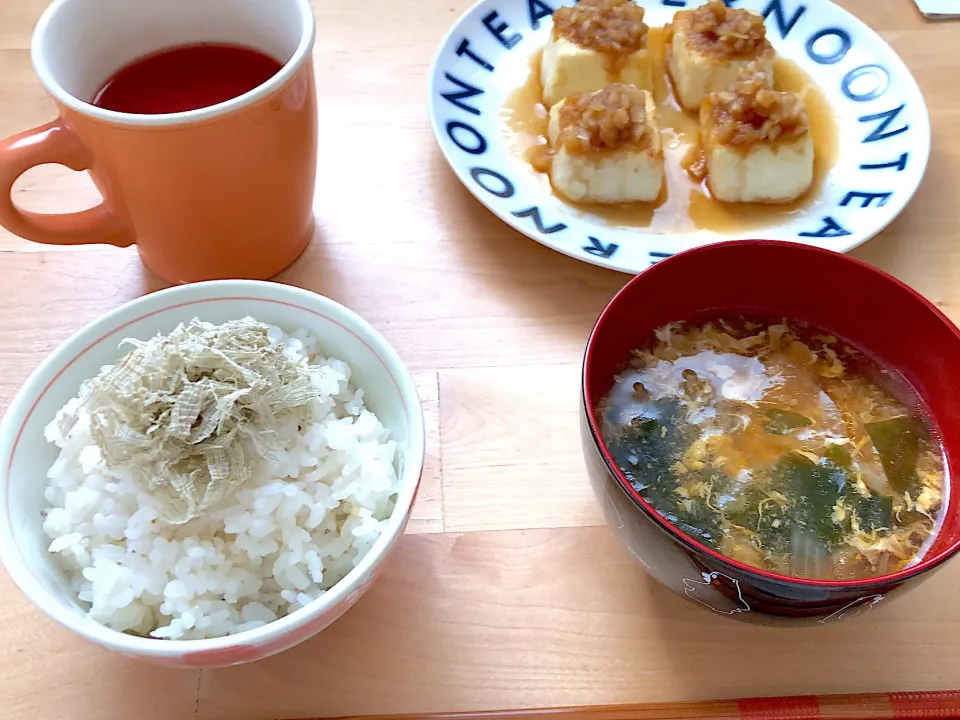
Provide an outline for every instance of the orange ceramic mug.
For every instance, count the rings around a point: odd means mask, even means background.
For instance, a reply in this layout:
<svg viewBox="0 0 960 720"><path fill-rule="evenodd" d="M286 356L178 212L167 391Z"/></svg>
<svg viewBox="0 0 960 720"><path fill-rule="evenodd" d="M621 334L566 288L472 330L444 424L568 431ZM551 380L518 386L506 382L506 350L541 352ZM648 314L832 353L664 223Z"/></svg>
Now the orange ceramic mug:
<svg viewBox="0 0 960 720"><path fill-rule="evenodd" d="M44 244L108 243L124 247L136 243L145 264L170 282L188 282L218 278L268 278L292 263L308 244L314 230L313 205L316 165L316 99L312 55L316 23L308 0L56 0L42 15L32 38L33 68L59 108L59 119L0 143L0 223L16 235ZM282 70L261 86L225 102L193 111L153 115L119 113L89 104L97 91L121 66L161 49L204 42L237 44L257 49L284 63ZM12 183L29 168L43 163L57 163L89 172L104 199L98 207L65 215L32 213L16 207L11 198Z"/></svg>

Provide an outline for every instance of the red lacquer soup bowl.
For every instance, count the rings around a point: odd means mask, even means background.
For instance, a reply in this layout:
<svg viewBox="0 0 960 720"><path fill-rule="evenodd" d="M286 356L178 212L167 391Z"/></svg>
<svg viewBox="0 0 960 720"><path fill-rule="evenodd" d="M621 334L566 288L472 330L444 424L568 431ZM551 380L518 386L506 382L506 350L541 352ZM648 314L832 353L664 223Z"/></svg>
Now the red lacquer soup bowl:
<svg viewBox="0 0 960 720"><path fill-rule="evenodd" d="M892 277L845 255L798 244L767 241L732 241L699 248L666 259L634 278L616 295L598 319L587 344L582 381L582 442L590 479L612 529L651 575L680 596L715 612L750 621L777 624L824 623L861 615L936 569L960 551L960 493L945 491L939 532L921 560L893 574L855 581L807 580L776 574L731 560L678 530L647 503L620 471L602 440L596 409L629 359L631 350L647 342L654 330L670 322L730 315L774 316L801 321L839 336L900 373L925 402L946 450L948 479L960 473L960 335L960 331L926 299Z"/></svg>

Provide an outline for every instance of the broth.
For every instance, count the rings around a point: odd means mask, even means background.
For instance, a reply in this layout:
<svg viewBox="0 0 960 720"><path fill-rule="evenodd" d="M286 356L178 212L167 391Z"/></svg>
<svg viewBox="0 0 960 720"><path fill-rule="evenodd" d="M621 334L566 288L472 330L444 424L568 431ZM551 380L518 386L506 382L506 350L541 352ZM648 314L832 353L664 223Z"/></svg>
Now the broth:
<svg viewBox="0 0 960 720"><path fill-rule="evenodd" d="M696 116L683 110L675 99L666 68L667 38L665 28L651 28L647 35L652 62L657 119L664 147L665 182L658 202L616 205L584 204L572 202L550 186L548 175L542 174L546 186L562 201L583 213L599 217L613 226L641 228L661 233L707 230L726 233L783 223L806 210L816 199L828 173L835 164L839 147L836 122L830 104L811 78L795 63L779 57L774 62L775 89L800 93L807 107L815 150L813 183L810 190L801 198L791 203L772 205L749 203L728 204L712 199L705 182L696 183L683 168L683 159L699 140L699 122ZM542 52L538 51L532 59L526 82L511 94L501 112L514 152L535 166L547 147L548 112L541 102L540 61Z"/></svg>
<svg viewBox="0 0 960 720"><path fill-rule="evenodd" d="M795 322L758 322L742 318L722 318L702 324L672 324L656 331L655 338L635 354L598 409L604 440L620 469L658 513L688 535L736 561L785 575L828 580L850 580L892 573L915 561L934 532L947 481L943 452L926 411L919 398L898 375L841 340Z"/></svg>

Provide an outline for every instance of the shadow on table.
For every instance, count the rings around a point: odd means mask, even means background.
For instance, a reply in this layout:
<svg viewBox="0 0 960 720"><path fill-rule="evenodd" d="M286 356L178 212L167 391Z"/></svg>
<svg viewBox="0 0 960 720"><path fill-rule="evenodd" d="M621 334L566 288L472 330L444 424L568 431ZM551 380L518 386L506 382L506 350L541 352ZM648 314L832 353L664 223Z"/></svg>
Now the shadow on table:
<svg viewBox="0 0 960 720"><path fill-rule="evenodd" d="M594 316L598 314L617 290L630 279L630 275L598 267L569 257L542 245L511 228L483 206L458 180L437 151L431 155L432 173L445 180L431 185L438 189L433 197L436 214L445 231L443 241L449 243L459 255L466 266L484 274L491 291L510 299L522 313L536 316L540 319L588 312Z"/></svg>
<svg viewBox="0 0 960 720"><path fill-rule="evenodd" d="M330 249L325 241L325 234L320 220L316 218L314 230L310 243L294 263L270 280L310 290L343 303L347 281L339 271L339 264L330 260Z"/></svg>
<svg viewBox="0 0 960 720"><path fill-rule="evenodd" d="M933 669L950 653L947 645L925 646L927 641L918 636L918 624L924 622L924 607L936 598L919 589L908 593L885 606L878 606L870 615L829 625L806 627L776 627L756 625L710 613L693 605L652 580L646 584L647 599L660 621L646 626L655 630L649 642L659 649L660 657L681 689L684 700L725 699L747 697L860 693L942 689L955 684L948 674ZM928 674L903 671L914 661L933 670ZM926 590L935 592L932 581ZM943 615L942 609L932 614Z"/></svg>
<svg viewBox="0 0 960 720"><path fill-rule="evenodd" d="M960 231L960 216L955 211L954 199L947 188L956 188L960 177L955 157L941 150L949 145L952 128L935 117L932 127L932 149L925 176L915 195L900 214L886 229L863 245L852 251L851 255L894 275L942 307L955 296L957 264L955 260L957 235Z"/></svg>
<svg viewBox="0 0 960 720"><path fill-rule="evenodd" d="M406 536L380 579L352 610L318 636L282 654L251 665L203 672L198 720L299 717L609 703L662 702L764 696L944 689L957 684L956 636L960 615L951 599L960 591L960 573L945 571L868 616L830 626L796 629L756 626L714 615L680 598L653 581L605 527L576 528Z"/></svg>

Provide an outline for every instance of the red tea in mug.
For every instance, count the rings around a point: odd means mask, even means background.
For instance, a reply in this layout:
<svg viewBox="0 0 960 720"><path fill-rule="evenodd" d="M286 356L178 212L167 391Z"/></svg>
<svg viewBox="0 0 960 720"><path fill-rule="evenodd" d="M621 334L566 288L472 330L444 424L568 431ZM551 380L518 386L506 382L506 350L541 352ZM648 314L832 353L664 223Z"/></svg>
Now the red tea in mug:
<svg viewBox="0 0 960 720"><path fill-rule="evenodd" d="M238 45L210 43L174 47L142 57L123 67L103 84L94 97L93 104L104 109L131 114L159 114L183 112L199 109L230 100L258 87L280 71L282 64L262 51Z"/></svg>

